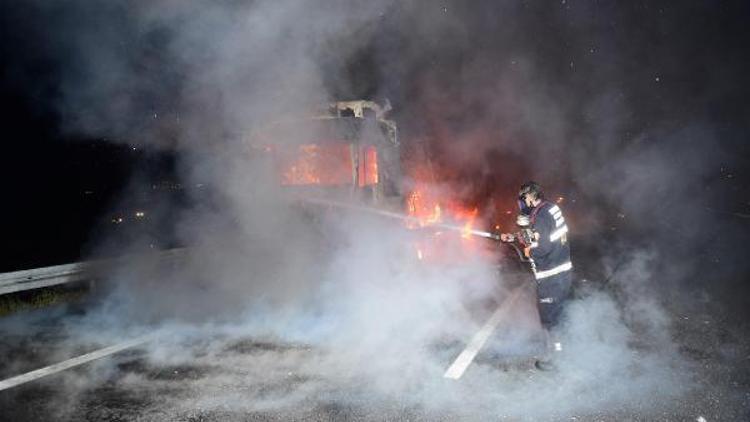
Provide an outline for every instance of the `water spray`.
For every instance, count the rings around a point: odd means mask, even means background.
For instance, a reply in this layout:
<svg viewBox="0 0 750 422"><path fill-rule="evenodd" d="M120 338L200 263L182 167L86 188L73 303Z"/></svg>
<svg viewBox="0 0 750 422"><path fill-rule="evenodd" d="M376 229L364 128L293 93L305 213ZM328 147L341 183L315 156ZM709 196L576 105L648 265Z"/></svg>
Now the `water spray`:
<svg viewBox="0 0 750 422"><path fill-rule="evenodd" d="M492 232L468 228L464 226L455 225L438 222L432 222L426 226L419 218L395 212L362 205L320 198L298 197L297 200L302 202L362 212L412 223L422 226L442 229L459 232L463 235L475 236L503 243L513 248L521 261L527 263L531 260L526 257L517 244L512 241L503 241L500 235Z"/></svg>
<svg viewBox="0 0 750 422"><path fill-rule="evenodd" d="M299 201L304 202L363 212L371 214L417 224L423 226L423 222L419 218L399 213L366 206L349 203L318 198L297 198ZM462 226L436 222L429 224L429 227L442 229L459 232L466 235L475 236L497 241L501 241L500 235L491 232L473 229Z"/></svg>

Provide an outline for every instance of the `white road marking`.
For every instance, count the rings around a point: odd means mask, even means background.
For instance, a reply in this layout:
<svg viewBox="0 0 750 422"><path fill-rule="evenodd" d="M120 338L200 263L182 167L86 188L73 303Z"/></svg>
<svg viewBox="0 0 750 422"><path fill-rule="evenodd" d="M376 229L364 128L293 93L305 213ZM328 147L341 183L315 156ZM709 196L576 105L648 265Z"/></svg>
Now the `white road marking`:
<svg viewBox="0 0 750 422"><path fill-rule="evenodd" d="M510 297L502 302L480 330L474 336L470 342L449 368L445 372L444 377L456 380L460 378L482 348L499 323L504 319L514 303L521 294L523 290L523 285L514 290Z"/></svg>
<svg viewBox="0 0 750 422"><path fill-rule="evenodd" d="M143 344L151 340L154 335L145 335L119 344L94 351L62 362L38 369L24 374L9 378L0 382L0 391L18 386L25 383L75 367L103 357L117 353L123 350Z"/></svg>

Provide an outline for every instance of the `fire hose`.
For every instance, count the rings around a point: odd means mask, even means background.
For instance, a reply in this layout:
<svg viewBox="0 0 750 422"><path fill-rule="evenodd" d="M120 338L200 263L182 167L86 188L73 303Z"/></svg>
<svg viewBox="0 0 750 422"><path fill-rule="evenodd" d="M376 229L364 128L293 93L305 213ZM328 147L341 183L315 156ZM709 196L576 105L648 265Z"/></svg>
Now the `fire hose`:
<svg viewBox="0 0 750 422"><path fill-rule="evenodd" d="M298 200L304 202L319 205L329 206L344 209L358 211L417 224L421 223L419 218L395 212L375 208L356 204L319 198L299 197ZM484 238L502 243L514 249L520 260L524 262L530 262L531 260L525 256L521 248L513 241L503 241L499 234L481 230L467 228L461 226L438 222L430 223L429 227L442 229L459 232L463 234ZM513 235L513 239L523 239L528 236L523 232Z"/></svg>

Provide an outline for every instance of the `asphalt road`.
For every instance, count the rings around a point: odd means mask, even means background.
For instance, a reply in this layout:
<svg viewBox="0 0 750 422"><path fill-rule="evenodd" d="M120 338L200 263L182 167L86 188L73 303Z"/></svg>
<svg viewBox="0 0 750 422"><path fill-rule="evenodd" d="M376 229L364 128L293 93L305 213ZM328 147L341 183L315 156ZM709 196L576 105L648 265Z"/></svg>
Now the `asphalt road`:
<svg viewBox="0 0 750 422"><path fill-rule="evenodd" d="M442 338L418 354L431 356L430 364L420 366L412 357L389 356L384 362L344 362L346 352L322 345L291 343L279 339L247 337L236 327L227 330L214 327L173 328L150 343L0 392L0 416L7 421L224 421L269 420L563 420L617 421L622 420L703 420L712 421L747 420L750 415L750 350L747 341L709 315L676 316L675 333L685 382L675 392L650 390L645 397L636 393L629 397L600 397L608 393L587 389L585 384L597 378L595 364L588 375L566 369L549 372L534 371L528 359L533 353L510 356L502 353L503 336L508 336L511 323L501 324L488 347L481 352L463 378L455 381L442 378L442 371L464 347L466 338ZM84 336L69 324L82 316L68 314L65 309L48 309L3 320L2 364L0 370L3 379L116 343L118 333L104 333L107 343L96 343L94 333ZM615 378L595 383L599 388L624 381ZM650 388L648 384L624 380L635 388ZM632 345L634 350L642 348L647 356L648 345ZM582 383L570 382L570 377L580 378ZM392 367L402 361L404 368Z"/></svg>
<svg viewBox="0 0 750 422"><path fill-rule="evenodd" d="M365 319L343 334L331 329L311 338L288 336L255 326L242 319L219 323L191 323L162 321L158 324L123 327L106 319L106 312L83 305L61 306L17 314L0 320L0 381L151 333L153 339L141 345L7 389L0 391L0 421L213 421L312 420L418 420L733 421L750 420L750 346L747 322L715 302L688 307L662 302L657 306L631 301L621 290L582 280L577 297L570 305L565 348L554 371L544 372L533 369L533 357L539 353L539 328L530 284L512 284L525 289L459 380L444 379L444 372L498 307L512 290L504 290L484 298L464 298L455 326L437 326L421 332L407 325L388 326L386 334L373 332ZM372 316L373 320L388 319L387 311ZM315 327L327 325L323 319Z"/></svg>

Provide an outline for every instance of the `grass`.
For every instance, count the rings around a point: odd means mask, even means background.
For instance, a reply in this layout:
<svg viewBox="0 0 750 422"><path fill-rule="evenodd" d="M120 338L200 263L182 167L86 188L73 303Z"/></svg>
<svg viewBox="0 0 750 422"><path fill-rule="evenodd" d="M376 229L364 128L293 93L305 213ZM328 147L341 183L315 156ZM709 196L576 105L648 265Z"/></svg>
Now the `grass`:
<svg viewBox="0 0 750 422"><path fill-rule="evenodd" d="M82 300L89 291L89 287L87 283L78 283L70 286L54 286L0 296L0 317L10 315L15 313L49 306L64 303L70 303Z"/></svg>

